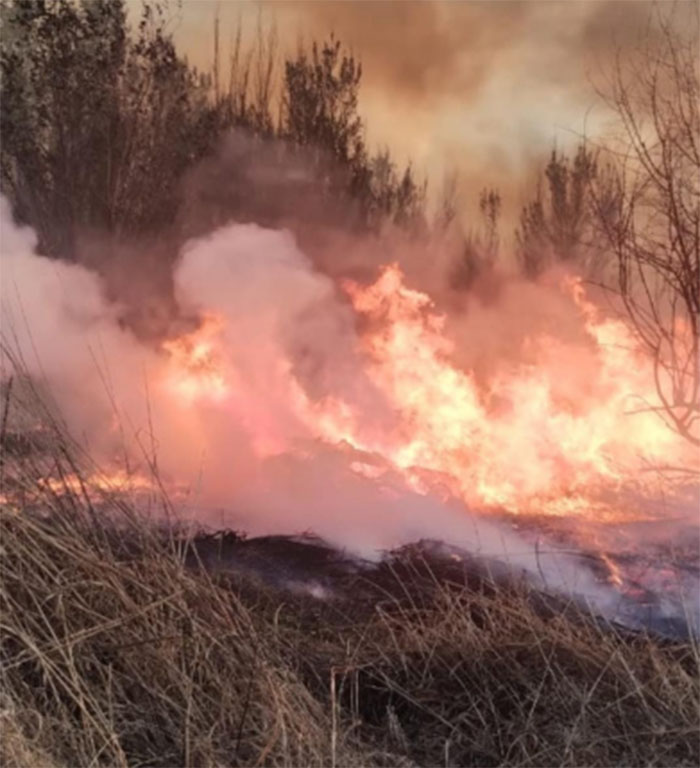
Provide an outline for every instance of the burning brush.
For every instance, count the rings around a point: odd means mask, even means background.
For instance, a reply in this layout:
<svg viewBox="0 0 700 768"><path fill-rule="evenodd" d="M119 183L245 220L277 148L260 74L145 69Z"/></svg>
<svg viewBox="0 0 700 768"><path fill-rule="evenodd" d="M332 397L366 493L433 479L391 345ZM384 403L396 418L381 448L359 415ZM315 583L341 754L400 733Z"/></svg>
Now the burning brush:
<svg viewBox="0 0 700 768"><path fill-rule="evenodd" d="M153 489L170 495L173 511L205 526L246 528L255 533L289 533L310 529L332 544L368 556L417 539L439 540L526 571L545 588L584 594L610 615L644 613L685 619L697 626L698 548L671 556L646 532L662 528L666 543L697 534L699 456L692 446L658 417L654 367L627 326L595 305L579 280L568 278L542 286L505 282L500 306L453 315L444 314L427 294L409 286L397 263L382 268L373 282L334 281L316 271L287 233L234 224L187 246L175 273L175 295L184 313L201 318L198 325L153 347L139 341L116 322L115 309L103 302L97 277L78 266L51 263L33 254L21 230L4 256L17 290L3 295L3 310L13 322L12 349L34 349L37 360L13 354L27 380L43 381L74 435L86 437L90 453L118 485L128 476L143 498ZM547 303L566 333L551 325L484 331L509 302ZM47 301L67 280L83 286L72 300ZM76 480L49 471L43 484L82 490Z"/></svg>

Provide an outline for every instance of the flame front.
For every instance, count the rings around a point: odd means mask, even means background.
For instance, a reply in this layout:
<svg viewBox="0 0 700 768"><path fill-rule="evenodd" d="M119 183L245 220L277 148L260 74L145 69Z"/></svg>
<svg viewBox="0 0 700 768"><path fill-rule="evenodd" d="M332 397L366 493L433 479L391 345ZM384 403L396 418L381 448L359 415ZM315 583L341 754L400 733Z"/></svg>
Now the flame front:
<svg viewBox="0 0 700 768"><path fill-rule="evenodd" d="M391 265L367 290L353 284L346 287L357 312L367 317L373 330L363 339L371 377L400 414L402 430L380 442L365 441L361 419L354 420L352 433L341 436L365 450L381 453L418 485L424 483L426 471L434 473L453 494L478 507L503 507L513 512L570 513L587 510L602 513L601 501L592 502L599 491L642 481L645 467L687 460L683 444L644 403L656 402L650 368L623 323L598 319L595 307L586 300L580 282L565 284L578 306L594 351L595 381L585 381L591 368L571 369L565 347L550 336L532 341L538 361L503 370L489 385L479 390L472 372L461 370L451 362L453 346L444 333L445 318L435 313L427 295L405 288L399 267ZM570 388L581 400L560 398L561 377L568 378Z"/></svg>
<svg viewBox="0 0 700 768"><path fill-rule="evenodd" d="M512 513L592 516L601 521L640 514L631 505L619 503L619 492L634 489L636 495L657 493L658 474L650 470L669 463L697 468L697 456L668 428L650 406L657 401L651 367L624 324L601 316L597 308L587 300L582 284L572 279L562 285L576 306L586 337L585 348L573 348L549 335L528 339L529 361L503 365L486 384L478 382L474 372L460 368L454 360L455 346L446 333L446 322L426 294L407 288L398 265L387 266L374 284L365 287L349 282L343 286L366 330L357 340L365 374L389 405L393 427L381 431L372 416L333 392L314 401L291 373L291 366L281 363L277 391L286 392L289 408L313 438L332 444L344 443L381 459L385 467L400 473L415 491L447 494L460 499L473 508L505 510ZM221 320L209 316L198 331L166 344L170 359L166 384L183 402L204 399L224 404L236 401L232 380L245 381L247 371L235 369L222 345ZM249 413L264 411L264 402L250 407L251 393L246 407L238 407L255 442L266 443L255 429L269 430L264 418L251 419ZM351 469L373 478L381 474L381 467L354 462ZM284 441L276 441L276 451L290 448ZM671 480L664 476L664 492L668 492Z"/></svg>

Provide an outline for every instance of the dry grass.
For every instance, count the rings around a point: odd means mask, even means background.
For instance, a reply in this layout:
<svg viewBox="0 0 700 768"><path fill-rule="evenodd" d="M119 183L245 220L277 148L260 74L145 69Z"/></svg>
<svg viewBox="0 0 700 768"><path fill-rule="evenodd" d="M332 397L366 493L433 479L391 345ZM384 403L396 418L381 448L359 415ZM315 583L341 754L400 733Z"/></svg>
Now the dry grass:
<svg viewBox="0 0 700 768"><path fill-rule="evenodd" d="M407 562L388 573L384 598L347 605L320 602L186 567L182 543L143 520L119 496L108 498L87 486L51 490L39 481L49 466L56 477L75 469L66 445L55 439L51 452L25 451L22 469L0 510L1 581L0 588L0 719L3 766L461 765L668 765L697 765L700 761L698 725L698 648L695 641L672 643L641 635L623 635L583 614L539 609L527 591L488 584L461 586L431 576L430 564ZM6 432L2 445L13 445Z"/></svg>

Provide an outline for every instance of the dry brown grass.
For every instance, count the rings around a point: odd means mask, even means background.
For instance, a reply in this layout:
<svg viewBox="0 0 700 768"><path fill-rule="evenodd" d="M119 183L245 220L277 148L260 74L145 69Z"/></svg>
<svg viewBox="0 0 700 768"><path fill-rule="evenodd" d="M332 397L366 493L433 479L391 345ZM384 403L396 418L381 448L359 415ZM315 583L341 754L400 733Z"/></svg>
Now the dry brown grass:
<svg viewBox="0 0 700 768"><path fill-rule="evenodd" d="M384 612L376 619L365 671L393 711L411 755L419 764L433 764L441 757L445 765L679 765L698 762L698 703L697 648L692 645L664 644L647 637L624 637L585 616L539 615L525 595L499 591L487 596L441 588L429 609Z"/></svg>
<svg viewBox="0 0 700 768"><path fill-rule="evenodd" d="M2 764L19 766L450 765L601 765L697 765L700 761L698 725L698 647L695 641L670 643L642 635L623 635L582 613L539 610L526 591L483 583L481 589L429 578L430 563L394 570L395 585L384 598L359 605L324 603L185 567L182 543L144 520L119 495L108 497L88 485L51 490L39 480L50 468L56 477L74 469L69 450L57 437L50 452L25 451L21 472L0 508L1 583L0 588L0 715Z"/></svg>
<svg viewBox="0 0 700 768"><path fill-rule="evenodd" d="M351 765L366 762L332 727L330 713L304 684L286 656L285 639L227 588L210 580L204 572L187 572L175 551L153 540L140 539L138 549L126 557L117 543L93 534L78 522L74 531L4 508L2 512L2 664L3 712L11 725L5 758L17 764L28 764L21 755L45 755L59 765L193 765L252 764L324 765L334 748L337 761Z"/></svg>

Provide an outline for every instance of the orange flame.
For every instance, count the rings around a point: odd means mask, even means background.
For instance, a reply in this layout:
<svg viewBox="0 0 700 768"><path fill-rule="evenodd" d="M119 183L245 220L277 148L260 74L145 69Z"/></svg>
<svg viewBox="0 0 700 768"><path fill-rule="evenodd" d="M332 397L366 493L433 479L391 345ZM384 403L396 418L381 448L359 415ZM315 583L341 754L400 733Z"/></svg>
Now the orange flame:
<svg viewBox="0 0 700 768"><path fill-rule="evenodd" d="M417 492L446 492L479 509L503 509L513 513L588 516L602 521L640 514L634 509L623 510L614 500L617 493L632 487L643 490L650 481L646 468L676 462L697 467L697 459L649 406L657 401L650 364L623 323L604 317L587 298L581 281L567 280L561 288L570 294L580 314L588 344L576 347L546 335L527 341L535 361L512 363L482 386L471 372L454 363L454 345L445 331L446 321L425 293L407 288L398 265L390 265L368 288L348 282L344 287L358 315L366 319L367 330L359 341L368 377L390 405L399 425L380 433L372 416L334 395L312 402L283 359L279 363L288 407L315 438L331 444L346 443L360 451L382 458L376 466L354 461L352 470L376 479L385 468L398 471ZM171 357L165 384L184 402L234 403L247 377L223 352L223 319L208 315L198 330L163 345ZM257 401L254 407L237 408L262 453L283 451L287 447Z"/></svg>
<svg viewBox="0 0 700 768"><path fill-rule="evenodd" d="M361 449L385 456L419 490L437 481L466 502L481 507L502 507L514 512L554 514L589 513L599 517L620 514L596 496L597 491L639 482L639 472L645 463L664 463L684 449L656 415L638 405L656 401L650 369L623 323L599 318L595 306L587 301L580 281L566 284L577 304L595 352L595 381L585 383L589 393L584 403L558 398L555 376L586 377L586 371L563 370L560 343L548 337L534 340L540 359L536 365L521 365L499 375L488 388L480 391L471 372L460 370L451 360L453 345L444 332L445 318L436 313L427 295L407 288L397 265L386 267L376 283L366 288L351 283L345 287L357 312L369 319L371 331L362 339L370 376L401 417L402 429L379 440L368 432L360 414L348 415L333 402L315 423L320 435L332 442L344 440Z"/></svg>
<svg viewBox="0 0 700 768"><path fill-rule="evenodd" d="M216 339L223 327L223 320L212 314L205 315L199 328L192 332L163 343L163 349L170 354L172 364L169 369L168 386L186 401L190 403L196 400L206 399L216 402L222 402L228 395L230 390L226 380L226 374L220 357L216 352Z"/></svg>

